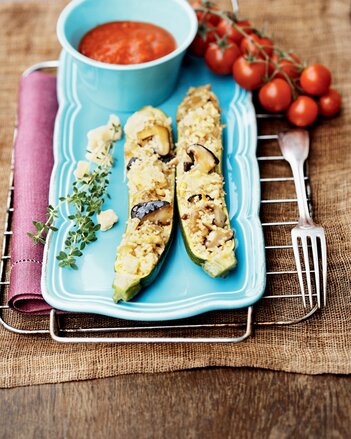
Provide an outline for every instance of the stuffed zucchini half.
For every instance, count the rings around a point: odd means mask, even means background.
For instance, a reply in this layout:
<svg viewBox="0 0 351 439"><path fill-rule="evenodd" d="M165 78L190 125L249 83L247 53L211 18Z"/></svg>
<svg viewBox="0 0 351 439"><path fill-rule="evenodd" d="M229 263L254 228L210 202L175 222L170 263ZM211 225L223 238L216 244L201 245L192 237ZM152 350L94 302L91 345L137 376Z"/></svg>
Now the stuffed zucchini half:
<svg viewBox="0 0 351 439"><path fill-rule="evenodd" d="M183 237L189 255L193 261L199 265L212 277L224 276L237 265L234 251L234 233L230 226L229 217L225 201L224 180L221 169L223 148L222 139L222 127L218 99L212 91L210 85L190 89L187 95L178 108L177 117L178 138L177 149L177 200Z"/></svg>
<svg viewBox="0 0 351 439"><path fill-rule="evenodd" d="M124 155L128 181L129 201L129 216L124 234L120 245L118 249L115 264L115 276L113 284L114 292L113 299L117 302L121 300L126 301L131 299L144 287L150 284L156 277L169 246L173 228L175 185L174 147L171 126L171 120L161 110L150 107L145 107L131 116L125 126L125 133L126 137Z"/></svg>

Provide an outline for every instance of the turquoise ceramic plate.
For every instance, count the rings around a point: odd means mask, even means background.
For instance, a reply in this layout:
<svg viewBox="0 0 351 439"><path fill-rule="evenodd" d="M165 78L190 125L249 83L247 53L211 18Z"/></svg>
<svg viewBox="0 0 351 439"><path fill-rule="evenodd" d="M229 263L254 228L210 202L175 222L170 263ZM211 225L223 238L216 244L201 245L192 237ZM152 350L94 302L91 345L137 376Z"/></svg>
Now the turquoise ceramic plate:
<svg viewBox="0 0 351 439"><path fill-rule="evenodd" d="M113 208L119 217L119 223L109 232L99 232L99 239L85 249L84 257L79 258L77 271L59 268L56 256L62 248L69 228L68 209L65 204L61 210L62 219L58 232L50 235L46 245L42 281L44 299L55 308L67 311L96 313L124 319L151 321L179 319L210 311L247 307L260 299L264 292L266 276L263 232L259 218L260 196L259 172L256 157L257 132L255 114L250 95L234 83L231 77L221 77L211 74L201 59L187 58L184 62L178 86L175 92L161 107L174 121L177 107L190 87L210 83L220 102L223 113L225 151L224 156L224 170L228 206L232 226L235 230L236 243L237 269L224 279L212 279L188 258L179 229L156 281L130 302L115 304L112 300L113 269L116 249L123 234L128 213L127 188L124 172L123 149L123 139L116 144L115 155L116 160L110 184L111 199L106 202L105 208ZM87 100L74 60L64 52L61 57L58 81L58 92L60 107L56 122L54 146L55 164L51 182L50 204L55 205L59 197L70 192L74 179L73 172L78 160L83 160L86 152L86 133L91 129L105 123L114 109L100 107ZM129 114L118 113L123 125Z"/></svg>

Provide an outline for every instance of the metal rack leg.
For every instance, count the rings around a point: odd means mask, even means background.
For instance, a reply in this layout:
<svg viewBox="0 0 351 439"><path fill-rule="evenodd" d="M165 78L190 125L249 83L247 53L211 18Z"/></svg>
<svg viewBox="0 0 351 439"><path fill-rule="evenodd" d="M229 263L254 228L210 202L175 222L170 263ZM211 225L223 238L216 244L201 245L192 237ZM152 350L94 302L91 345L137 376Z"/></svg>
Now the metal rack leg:
<svg viewBox="0 0 351 439"><path fill-rule="evenodd" d="M91 337L88 339L85 337L65 337L59 327L59 317L53 309L50 314L50 335L54 341L65 343L141 343L238 343L243 341L253 334L253 308L252 306L248 308L246 327L244 334L238 337L222 337L218 338L214 337L151 337L153 338L145 337ZM122 332L118 328L114 328L114 332ZM89 333L89 329L83 332Z"/></svg>

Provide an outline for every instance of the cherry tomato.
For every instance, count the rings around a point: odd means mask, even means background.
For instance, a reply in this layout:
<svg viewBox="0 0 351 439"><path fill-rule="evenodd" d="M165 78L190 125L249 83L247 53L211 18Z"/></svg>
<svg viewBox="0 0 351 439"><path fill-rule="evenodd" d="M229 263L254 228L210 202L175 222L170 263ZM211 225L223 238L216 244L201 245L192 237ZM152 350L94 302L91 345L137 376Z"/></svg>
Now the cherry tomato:
<svg viewBox="0 0 351 439"><path fill-rule="evenodd" d="M342 100L342 98L339 92L334 89L329 89L329 91L324 95L319 98L319 113L323 116L327 117L331 117L335 115L340 112L341 108Z"/></svg>
<svg viewBox="0 0 351 439"><path fill-rule="evenodd" d="M292 96L291 89L287 81L283 79L278 78L272 80L267 83L260 89L259 94L259 100L262 106L267 110L272 113L281 112L287 110L292 100Z"/></svg>
<svg viewBox="0 0 351 439"><path fill-rule="evenodd" d="M324 66L320 64L314 64L304 69L301 75L300 81L301 85L305 92L311 95L320 96L326 94L330 86L332 78L329 70Z"/></svg>
<svg viewBox="0 0 351 439"><path fill-rule="evenodd" d="M253 56L260 56L260 52L259 48L255 45L255 43L260 44L261 39L257 34L253 34L248 37L243 38L241 42L240 47L242 54L250 54Z"/></svg>
<svg viewBox="0 0 351 439"><path fill-rule="evenodd" d="M273 53L274 49L274 44L272 40L268 38L264 37L261 37L260 43L263 47L264 50L269 57L271 57Z"/></svg>
<svg viewBox="0 0 351 439"><path fill-rule="evenodd" d="M216 30L216 33L221 37L227 36L237 44L239 45L242 40L244 37L244 35L240 33L240 31L235 28L230 22L224 19L222 19L219 23ZM249 21L248 20L244 20L242 21L238 21L237 20L236 25L243 29L246 33L251 33L251 25Z"/></svg>
<svg viewBox="0 0 351 439"><path fill-rule="evenodd" d="M218 42L210 44L206 51L205 58L206 63L211 70L218 74L222 75L226 75L231 73L233 65L236 59L240 57L241 53L239 47L232 41L226 37Z"/></svg>
<svg viewBox="0 0 351 439"><path fill-rule="evenodd" d="M216 27L221 20L221 18L217 15L213 14L210 12L207 13L199 11L196 11L197 18L199 22L208 22L206 23L211 24ZM219 9L210 1L204 0L201 0L197 1L191 2L193 9L202 8L206 8L214 11Z"/></svg>
<svg viewBox="0 0 351 439"><path fill-rule="evenodd" d="M280 59L277 54L274 54L271 59L271 61L277 64L281 70L281 71L278 70L276 68L271 62L270 71L272 73L277 70L276 75L275 73L275 78L280 78L285 79L284 73L290 77L290 78L295 79L300 76L299 68L297 64L301 64L300 60L299 60L295 54L291 54L289 55L293 60L285 59Z"/></svg>
<svg viewBox="0 0 351 439"><path fill-rule="evenodd" d="M262 80L265 74L265 64L258 62L249 63L245 57L241 55L235 62L233 66L233 76L235 80L239 85L248 90L253 90L257 88L262 84Z"/></svg>
<svg viewBox="0 0 351 439"><path fill-rule="evenodd" d="M215 32L204 23L200 23L199 26L198 32L189 48L190 52L194 55L199 57L203 57L210 43L214 42L216 38L215 37Z"/></svg>
<svg viewBox="0 0 351 439"><path fill-rule="evenodd" d="M262 46L262 48L269 58L273 54L274 46L272 41L268 38L263 38L256 34L253 34L248 37L246 37L241 41L240 48L243 54L249 54L263 58L265 58L261 50L257 46L257 44Z"/></svg>
<svg viewBox="0 0 351 439"><path fill-rule="evenodd" d="M310 97L302 95L297 98L291 105L288 111L287 115L290 122L294 125L300 127L305 127L310 125L314 123L317 118L318 114L318 106L314 99Z"/></svg>

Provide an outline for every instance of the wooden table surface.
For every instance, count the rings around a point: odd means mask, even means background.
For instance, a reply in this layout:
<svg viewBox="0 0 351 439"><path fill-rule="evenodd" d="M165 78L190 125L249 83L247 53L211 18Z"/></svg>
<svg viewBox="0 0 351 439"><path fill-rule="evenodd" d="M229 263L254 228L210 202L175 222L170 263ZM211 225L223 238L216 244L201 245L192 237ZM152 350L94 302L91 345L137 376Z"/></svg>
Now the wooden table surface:
<svg viewBox="0 0 351 439"><path fill-rule="evenodd" d="M351 437L351 380L347 377L326 375L322 376L310 376L250 369L208 369L149 375L131 375L99 380L0 390L0 439L45 438L124 438L168 438L209 438L262 439L309 438L344 439Z"/></svg>

